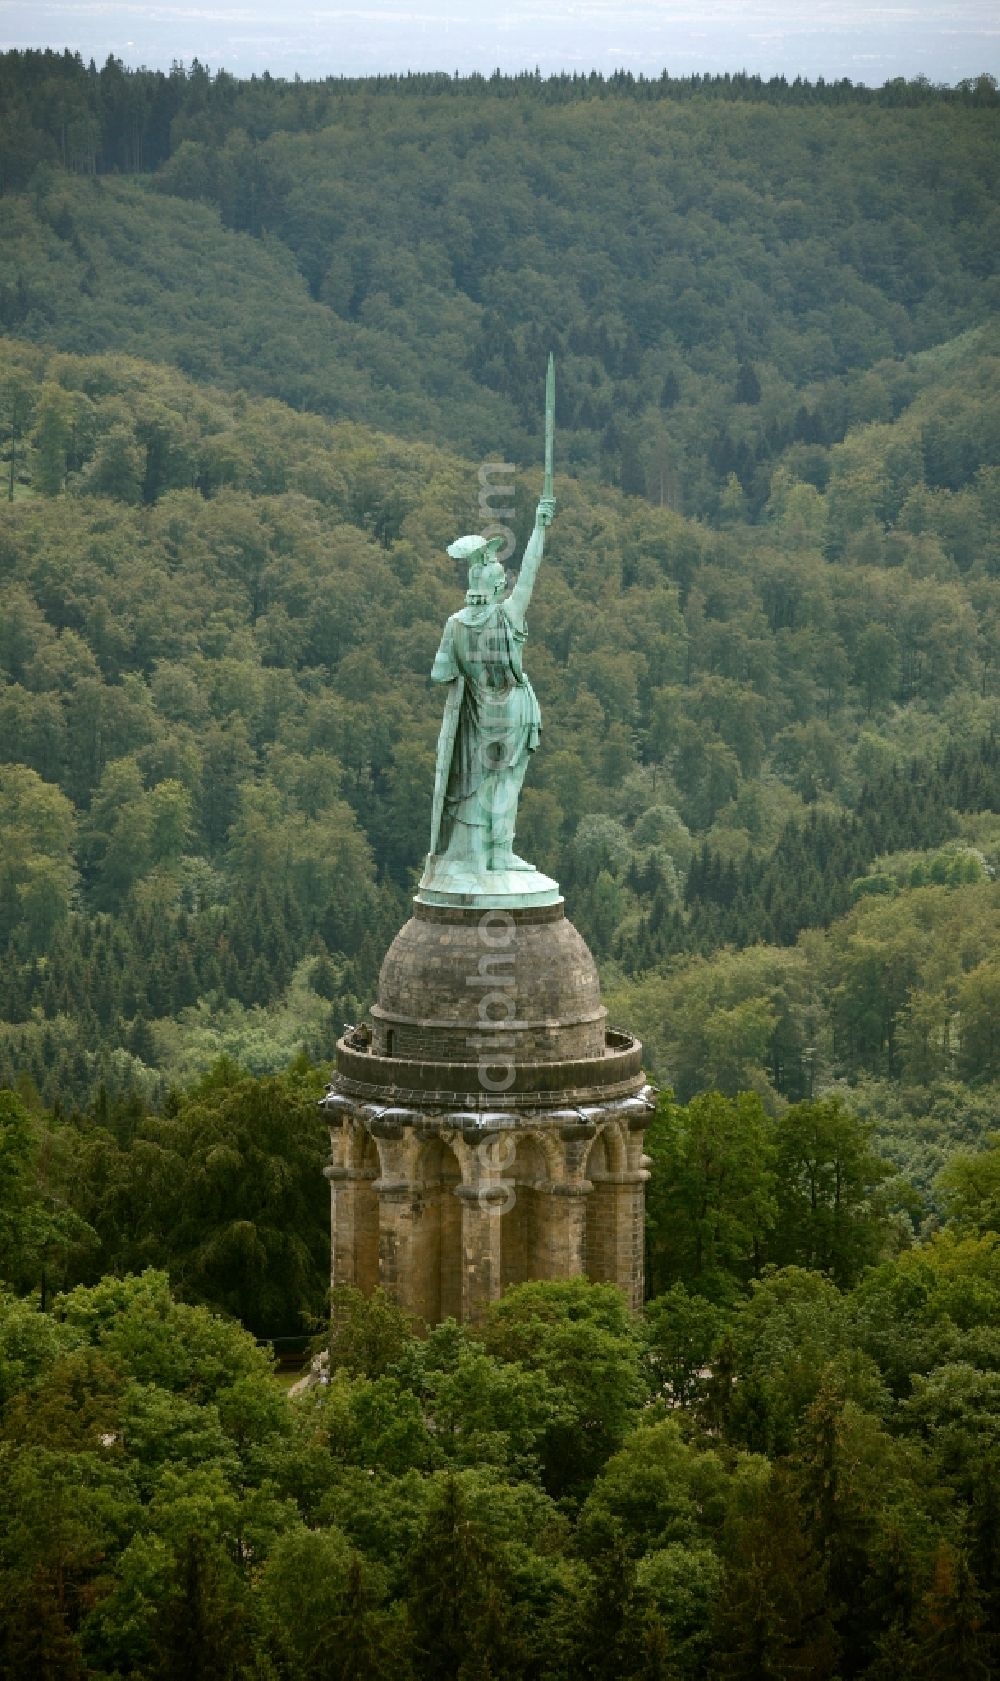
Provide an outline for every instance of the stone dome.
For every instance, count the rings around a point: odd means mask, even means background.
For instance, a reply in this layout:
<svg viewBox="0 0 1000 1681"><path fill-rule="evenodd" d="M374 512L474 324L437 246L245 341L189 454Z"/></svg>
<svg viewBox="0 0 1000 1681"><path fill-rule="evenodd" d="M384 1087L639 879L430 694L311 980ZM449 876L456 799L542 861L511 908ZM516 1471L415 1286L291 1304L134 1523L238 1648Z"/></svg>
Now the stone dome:
<svg viewBox="0 0 1000 1681"><path fill-rule="evenodd" d="M486 1031L493 1042L510 1035L511 1050L521 1062L566 1062L603 1057L606 1050L605 1016L595 962L583 938L565 916L562 904L501 912L416 904L414 915L396 936L383 961L372 1018L372 1052L378 1057L437 1062L474 1062L476 1036Z"/></svg>

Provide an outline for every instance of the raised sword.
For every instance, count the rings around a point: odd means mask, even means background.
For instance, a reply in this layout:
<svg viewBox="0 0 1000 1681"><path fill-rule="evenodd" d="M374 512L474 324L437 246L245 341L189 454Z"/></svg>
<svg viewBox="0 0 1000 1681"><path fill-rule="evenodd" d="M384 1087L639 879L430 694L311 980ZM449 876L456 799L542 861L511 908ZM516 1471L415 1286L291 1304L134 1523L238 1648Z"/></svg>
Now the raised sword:
<svg viewBox="0 0 1000 1681"><path fill-rule="evenodd" d="M553 494L553 467L555 412L555 374L554 355L550 352L548 362L546 380L545 409L545 457L543 487L543 495L550 498Z"/></svg>

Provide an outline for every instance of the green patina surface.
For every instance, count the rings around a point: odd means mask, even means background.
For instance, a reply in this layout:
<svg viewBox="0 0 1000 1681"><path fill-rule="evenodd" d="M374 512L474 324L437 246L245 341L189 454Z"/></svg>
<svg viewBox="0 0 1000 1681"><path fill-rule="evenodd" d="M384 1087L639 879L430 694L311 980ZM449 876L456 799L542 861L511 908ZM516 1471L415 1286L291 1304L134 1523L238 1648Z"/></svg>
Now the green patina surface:
<svg viewBox="0 0 1000 1681"><path fill-rule="evenodd" d="M518 801L530 756L540 742L541 712L522 662L526 614L544 551L545 533L556 511L551 481L554 428L554 363L550 356L546 386L545 478L533 528L514 588L506 595L506 572L495 556L501 540L475 536L461 537L447 549L450 556L469 561L467 604L447 620L431 678L448 687L438 744L430 847L418 897L423 903L512 908L559 902L559 885L513 851Z"/></svg>

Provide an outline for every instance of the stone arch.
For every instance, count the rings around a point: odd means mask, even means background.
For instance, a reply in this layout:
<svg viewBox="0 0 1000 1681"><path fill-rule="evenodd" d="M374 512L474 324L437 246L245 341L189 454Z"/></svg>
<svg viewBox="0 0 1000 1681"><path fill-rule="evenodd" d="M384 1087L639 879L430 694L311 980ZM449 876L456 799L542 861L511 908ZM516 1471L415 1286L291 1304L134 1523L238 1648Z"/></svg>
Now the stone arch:
<svg viewBox="0 0 1000 1681"><path fill-rule="evenodd" d="M475 1151L463 1137L460 1129L442 1128L438 1135L454 1156L457 1163L462 1184L468 1185L475 1180Z"/></svg>
<svg viewBox="0 0 1000 1681"><path fill-rule="evenodd" d="M507 1135L515 1146L512 1159L503 1163L502 1177L509 1190L501 1220L501 1287L505 1288L534 1279L552 1276L552 1234L551 1153L549 1142L532 1133Z"/></svg>
<svg viewBox="0 0 1000 1681"><path fill-rule="evenodd" d="M622 1129L618 1121L610 1120L601 1127L598 1134L604 1145L606 1161L606 1171L615 1174L622 1173L626 1167L626 1145L623 1139Z"/></svg>
<svg viewBox="0 0 1000 1681"><path fill-rule="evenodd" d="M612 1125L600 1129L585 1160L584 1176L593 1186L587 1198L584 1252L586 1277L594 1282L615 1282L617 1278L616 1228L617 1206L615 1175L622 1170L613 1164L621 1160L621 1139L617 1129Z"/></svg>
<svg viewBox="0 0 1000 1681"><path fill-rule="evenodd" d="M381 1174L381 1161L377 1142L365 1128L357 1126L351 1142L352 1168L354 1187L354 1230L355 1282L367 1295L379 1284L379 1203L375 1185Z"/></svg>
<svg viewBox="0 0 1000 1681"><path fill-rule="evenodd" d="M425 1141L417 1156L412 1213L413 1225L412 1276L407 1293L414 1310L429 1326L449 1317L462 1318L463 1241L462 1234L462 1206L457 1192L462 1182L461 1166L455 1150L440 1135Z"/></svg>
<svg viewBox="0 0 1000 1681"><path fill-rule="evenodd" d="M546 1169L545 1177L552 1182L559 1182L565 1175L565 1150L553 1134L540 1129L529 1129L522 1135L534 1143L543 1156Z"/></svg>

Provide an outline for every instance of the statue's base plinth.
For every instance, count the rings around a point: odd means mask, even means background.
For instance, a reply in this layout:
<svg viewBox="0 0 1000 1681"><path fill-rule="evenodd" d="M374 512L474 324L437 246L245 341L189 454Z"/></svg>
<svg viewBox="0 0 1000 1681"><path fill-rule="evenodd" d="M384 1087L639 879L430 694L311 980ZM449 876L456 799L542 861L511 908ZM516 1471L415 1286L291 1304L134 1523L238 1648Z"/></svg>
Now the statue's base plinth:
<svg viewBox="0 0 1000 1681"><path fill-rule="evenodd" d="M437 857L428 858L415 901L427 905L497 910L562 904L562 897L558 883L538 870L471 870Z"/></svg>

